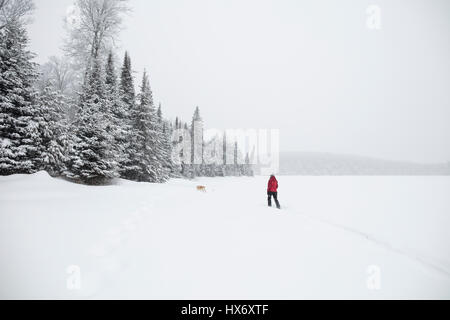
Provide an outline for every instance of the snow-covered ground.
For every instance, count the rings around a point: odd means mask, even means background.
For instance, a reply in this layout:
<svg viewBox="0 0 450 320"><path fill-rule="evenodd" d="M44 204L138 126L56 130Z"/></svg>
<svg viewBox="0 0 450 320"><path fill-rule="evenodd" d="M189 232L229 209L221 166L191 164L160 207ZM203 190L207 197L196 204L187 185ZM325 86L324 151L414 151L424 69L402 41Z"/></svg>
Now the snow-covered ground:
<svg viewBox="0 0 450 320"><path fill-rule="evenodd" d="M201 179L194 181L174 180L164 185L141 184L123 181L109 187L90 187L73 184L39 173L31 176L0 177L0 298L126 299L254 299L355 298L359 299L424 298L450 298L450 177L279 177L281 210L266 208L266 177ZM76 283L78 273L68 274L68 266L80 266L81 290L68 290L67 283ZM196 185L206 185L207 193L196 191Z"/></svg>

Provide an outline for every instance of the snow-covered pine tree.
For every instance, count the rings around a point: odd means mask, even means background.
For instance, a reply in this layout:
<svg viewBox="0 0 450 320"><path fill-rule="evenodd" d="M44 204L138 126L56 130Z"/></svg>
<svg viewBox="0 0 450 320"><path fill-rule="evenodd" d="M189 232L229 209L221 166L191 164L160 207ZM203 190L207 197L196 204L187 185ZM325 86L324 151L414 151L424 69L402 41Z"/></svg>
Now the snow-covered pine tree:
<svg viewBox="0 0 450 320"><path fill-rule="evenodd" d="M238 158L239 154L238 145L237 141L235 141L234 145L233 158L234 156L233 167L233 175L236 176L240 176L241 174L239 160Z"/></svg>
<svg viewBox="0 0 450 320"><path fill-rule="evenodd" d="M132 118L132 113L135 112L136 101L136 97L131 61L129 54L126 51L124 58L120 79L119 94L121 98L124 117L121 119L126 132L123 132L123 137L122 135L124 151L120 160L119 169L120 176L125 179L132 180L136 180L136 175L140 167L136 167L136 163L133 163L132 159L135 155L133 154L135 149L132 145L136 138L136 130Z"/></svg>
<svg viewBox="0 0 450 320"><path fill-rule="evenodd" d="M223 176L227 176L227 168L228 164L227 159L228 146L227 145L228 141L227 137L226 132L224 132L223 137L223 155L222 170L222 174Z"/></svg>
<svg viewBox="0 0 450 320"><path fill-rule="evenodd" d="M172 158L173 167L172 176L176 178L183 178L183 167L182 165L184 156L184 152L182 148L180 149L181 144L182 146L184 134L181 131L181 121L177 116L175 123L172 127L170 131L170 138L172 153L171 160Z"/></svg>
<svg viewBox="0 0 450 320"><path fill-rule="evenodd" d="M40 119L39 123L40 143L41 170L46 170L51 176L58 176L65 171L65 160L66 162L65 152L67 141L67 124L65 120L63 108L65 101L63 96L54 89L54 85L50 83L39 96L38 102Z"/></svg>
<svg viewBox="0 0 450 320"><path fill-rule="evenodd" d="M191 132L187 123L185 123L180 119L179 126L179 130L181 134L180 140L179 140L182 145L182 151L180 155L181 167L180 171L182 176L186 178L191 179L195 178L193 170L193 167L191 163L191 146L190 142L191 136Z"/></svg>
<svg viewBox="0 0 450 320"><path fill-rule="evenodd" d="M135 104L136 95L134 85L134 81L132 73L131 60L130 56L126 51L123 64L121 72L120 85L120 94L123 101L130 111L133 108Z"/></svg>
<svg viewBox="0 0 450 320"><path fill-rule="evenodd" d="M112 137L108 132L109 120L105 113L107 109L105 97L105 86L101 64L99 60L94 59L92 69L87 71L87 78L84 83L80 97L79 105L75 120L71 127L71 136L67 162L66 176L75 181L92 185L107 184L112 178L116 177L116 169L111 147Z"/></svg>
<svg viewBox="0 0 450 320"><path fill-rule="evenodd" d="M176 146L178 142L173 139L179 139L178 134L175 134L176 128L173 123L169 121L167 127L168 131L166 133L168 137L168 142L170 150L170 159L172 166L171 177L174 178L181 178L181 170L179 165L178 164L178 157L176 149Z"/></svg>
<svg viewBox="0 0 450 320"><path fill-rule="evenodd" d="M113 139L112 144L114 159L117 165L118 172L120 173L127 163L127 153L126 151L129 143L127 138L131 128L129 116L129 109L121 97L119 88L118 77L116 73L114 58L111 51L108 56L105 73L105 89L107 108L109 116L109 122L110 126L109 131Z"/></svg>
<svg viewBox="0 0 450 320"><path fill-rule="evenodd" d="M157 114L159 124L161 149L161 157L160 157L162 164L164 177L163 178L164 181L168 180L173 174L174 167L172 159L172 147L171 138L172 134L169 122L165 121L163 117L161 104L160 103Z"/></svg>
<svg viewBox="0 0 450 320"><path fill-rule="evenodd" d="M244 172L243 174L250 177L255 175L253 171L249 153L247 153L245 159Z"/></svg>
<svg viewBox="0 0 450 320"><path fill-rule="evenodd" d="M39 118L36 101L37 93L32 84L37 80L37 65L32 62L34 55L26 49L28 42L26 30L19 22L11 22L0 29L0 175L23 174L33 173L40 169L40 138L38 128Z"/></svg>
<svg viewBox="0 0 450 320"><path fill-rule="evenodd" d="M134 131L134 135L129 151L131 151L131 164L129 173L132 180L142 182L153 182L155 183L164 181L163 167L160 161L161 146L157 114L154 106L153 95L151 90L147 73L144 71L141 88L141 92L138 96L138 101L131 113L131 120Z"/></svg>
<svg viewBox="0 0 450 320"><path fill-rule="evenodd" d="M204 159L204 134L203 121L201 117L199 108L197 106L192 119L191 126L191 164L193 168L194 174L196 176L205 176Z"/></svg>

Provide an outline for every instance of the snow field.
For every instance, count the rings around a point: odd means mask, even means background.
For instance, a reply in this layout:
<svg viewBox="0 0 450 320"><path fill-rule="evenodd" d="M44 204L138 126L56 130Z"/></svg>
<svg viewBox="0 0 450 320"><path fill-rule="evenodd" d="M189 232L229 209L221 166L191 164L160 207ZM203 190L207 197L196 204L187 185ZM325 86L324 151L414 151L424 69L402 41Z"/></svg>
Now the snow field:
<svg viewBox="0 0 450 320"><path fill-rule="evenodd" d="M88 187L50 178L45 172L30 176L0 177L0 298L123 299L344 299L450 298L450 222L449 177L279 177L280 187L279 196L283 211L266 207L266 177L246 178L206 178L193 181L173 180L164 185L131 182L120 180L111 187ZM72 276L66 272L70 266L80 267L81 290L69 290L66 283ZM197 192L196 185L206 185L207 193Z"/></svg>

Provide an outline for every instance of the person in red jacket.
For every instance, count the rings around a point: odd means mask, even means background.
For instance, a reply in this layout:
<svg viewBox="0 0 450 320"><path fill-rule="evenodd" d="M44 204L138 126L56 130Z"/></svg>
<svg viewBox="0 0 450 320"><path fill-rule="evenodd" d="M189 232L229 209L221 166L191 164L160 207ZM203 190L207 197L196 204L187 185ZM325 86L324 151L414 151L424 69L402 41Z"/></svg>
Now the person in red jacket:
<svg viewBox="0 0 450 320"><path fill-rule="evenodd" d="M278 186L279 188L278 182L275 176L273 175L272 174L268 183L268 203L269 207L272 207L272 196L274 199L278 209L281 209L280 202L279 204L278 197Z"/></svg>

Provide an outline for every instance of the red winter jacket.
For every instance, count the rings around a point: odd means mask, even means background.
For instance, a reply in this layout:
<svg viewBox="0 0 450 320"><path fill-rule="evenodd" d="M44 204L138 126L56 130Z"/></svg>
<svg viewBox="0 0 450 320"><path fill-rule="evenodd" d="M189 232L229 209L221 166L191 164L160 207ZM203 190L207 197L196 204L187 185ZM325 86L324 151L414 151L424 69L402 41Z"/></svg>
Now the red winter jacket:
<svg viewBox="0 0 450 320"><path fill-rule="evenodd" d="M278 183L277 179L273 176L272 176L269 181L268 186L268 192L277 192L278 188Z"/></svg>

